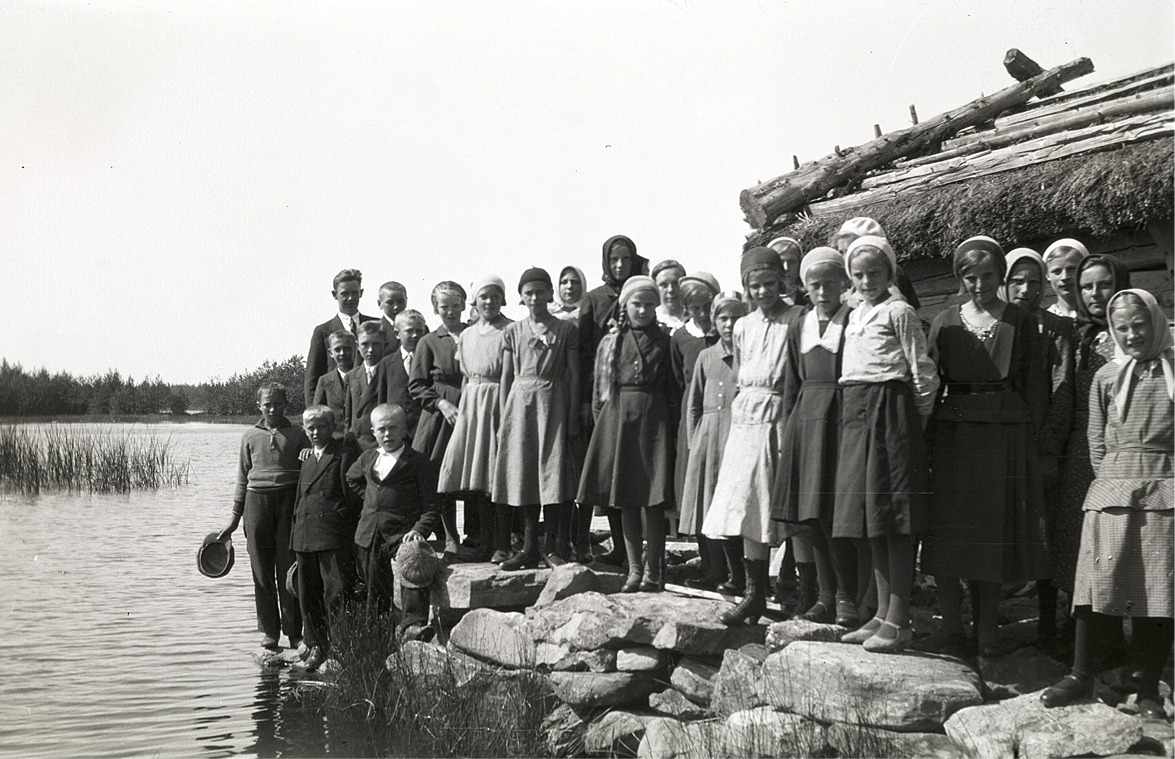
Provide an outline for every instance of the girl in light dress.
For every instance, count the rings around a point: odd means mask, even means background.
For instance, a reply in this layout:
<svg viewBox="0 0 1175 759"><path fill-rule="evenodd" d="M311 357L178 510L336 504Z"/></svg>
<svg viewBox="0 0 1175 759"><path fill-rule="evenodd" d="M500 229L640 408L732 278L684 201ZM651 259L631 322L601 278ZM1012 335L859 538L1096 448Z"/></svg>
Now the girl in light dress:
<svg viewBox="0 0 1175 759"><path fill-rule="evenodd" d="M1122 354L1097 371L1089 399L1088 444L1097 475L1086 495L1072 610L1077 620L1072 672L1040 696L1046 707L1062 706L1091 695L1096 655L1107 646L1111 632L1121 629L1121 617L1132 618L1131 649L1141 670L1136 702L1141 716L1167 720L1158 680L1173 645L1173 616L1172 585L1175 572L1175 512L1173 508L1173 398L1175 394L1175 366L1167 318L1152 295L1142 290L1129 289L1116 293L1106 305L1112 336Z"/></svg>
<svg viewBox="0 0 1175 759"><path fill-rule="evenodd" d="M572 322L556 318L547 310L554 293L549 274L541 268L530 268L520 278L517 288L530 315L506 328L501 347L504 362L501 380L501 428L493 491L498 507L498 529L507 533L516 508L523 512L524 544L521 553L502 563L502 569L513 570L537 566L543 559L553 567L567 562L571 554L572 504L578 482L578 466L572 454L571 441L578 436L579 379L578 366L578 330ZM585 527L583 536L577 536L579 548L590 562L591 552L586 540L586 525L590 523L591 505L585 507L580 524ZM538 543L540 507L548 527L548 538L540 553ZM508 536L501 547L508 548Z"/></svg>
<svg viewBox="0 0 1175 759"><path fill-rule="evenodd" d="M847 319L840 383L843 387L842 428L838 460L832 537L869 541L877 594L877 615L858 630L843 635L841 641L862 643L868 651L889 652L904 650L912 638L909 607L914 571L914 535L925 529L927 518L928 469L923 430L940 383L915 309L889 291L898 265L892 248L884 238L866 235L855 240L844 255L847 273L862 303Z"/></svg>
<svg viewBox="0 0 1175 759"><path fill-rule="evenodd" d="M1109 333L1106 309L1113 294L1130 286L1129 270L1114 257L1105 255L1085 256L1078 265L1075 277L1078 289L1075 354L1073 419L1061 469L1059 493L1052 517L1051 534L1055 573L1054 581L1058 588L1072 592L1082 525L1082 506L1094 475L1089 453L1087 434L1089 407L1087 403L1095 374L1114 356L1114 342Z"/></svg>
<svg viewBox="0 0 1175 759"><path fill-rule="evenodd" d="M663 588L663 563L666 532L665 505L671 502L673 486L673 437L681 396L669 364L669 337L656 322L656 309L660 299L656 283L650 276L636 275L624 282L618 301L620 317L616 330L607 335L599 345L593 401L595 424L588 447L577 500L582 504L605 507L621 515L628 570L622 592L659 591ZM647 540L644 559L642 563L642 546Z"/></svg>
<svg viewBox="0 0 1175 759"><path fill-rule="evenodd" d="M769 549L781 541L780 526L771 520L771 491L778 463L784 423L783 384L786 355L783 347L789 331L802 315L802 309L787 305L782 299L785 277L778 254L769 248L757 247L744 252L739 268L745 289L757 308L734 326L734 350L738 373L738 393L731 407L732 422L711 504L702 526L702 534L711 539L737 538L743 540L746 594L740 603L720 616L724 624L755 623L766 607Z"/></svg>
<svg viewBox="0 0 1175 759"><path fill-rule="evenodd" d="M679 532L698 536L700 550L706 558L701 577L686 582L691 587L740 595L745 591L741 537L722 541L713 540L702 534L702 525L709 510L731 424L731 404L737 391L737 369L734 363L734 326L747 312L740 293L733 291L720 294L712 301L710 320L718 342L702 350L694 364L690 385L683 402L684 434L688 437L686 470L682 480Z"/></svg>
<svg viewBox="0 0 1175 759"><path fill-rule="evenodd" d="M495 556L494 506L490 499L498 450L499 405L499 386L503 363L503 333L512 321L500 313L505 299L504 282L496 275L487 275L474 282L472 290L479 321L462 331L457 341L457 363L463 375L457 417L441 464L437 490L451 498L462 498L467 512L475 512L481 540L474 561L505 560L502 555Z"/></svg>

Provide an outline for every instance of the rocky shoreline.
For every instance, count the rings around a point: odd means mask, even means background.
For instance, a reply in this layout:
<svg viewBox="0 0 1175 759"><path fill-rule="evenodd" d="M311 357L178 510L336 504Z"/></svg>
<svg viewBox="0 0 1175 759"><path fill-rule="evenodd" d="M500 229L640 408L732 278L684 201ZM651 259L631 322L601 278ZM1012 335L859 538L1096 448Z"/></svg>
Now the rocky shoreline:
<svg viewBox="0 0 1175 759"><path fill-rule="evenodd" d="M858 645L837 643L843 628L797 620L726 628L717 617L730 602L669 592L619 594L620 575L572 564L551 570L504 574L491 565L455 565L448 570L437 616L443 627L439 642L408 642L385 662L394 677L483 688L491 698L497 682L527 678L552 706L543 726L551 756L730 757L781 756L1028 757L1175 756L1171 723L1139 719L1128 700L1117 708L1093 701L1045 711L1037 693L1066 671L1064 666L1026 643L1033 604L1017 597L1005 601L1006 635L1022 644L1005 656L968 661L913 651L892 655L871 654ZM924 634L935 622L925 608L915 620Z"/></svg>

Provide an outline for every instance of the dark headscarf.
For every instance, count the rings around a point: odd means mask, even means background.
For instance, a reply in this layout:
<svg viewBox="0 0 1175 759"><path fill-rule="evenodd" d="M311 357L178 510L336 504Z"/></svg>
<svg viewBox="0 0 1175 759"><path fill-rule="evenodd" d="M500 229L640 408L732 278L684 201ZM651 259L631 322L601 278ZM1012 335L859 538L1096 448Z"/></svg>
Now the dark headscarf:
<svg viewBox="0 0 1175 759"><path fill-rule="evenodd" d="M616 280L611 273L609 263L609 255L612 247L617 243L622 242L626 244L632 252L632 262L628 277L646 273L649 260L638 255L636 246L631 239L623 235L616 235L609 238L604 242L602 250L602 257L603 281L609 285L618 289L623 286L625 280Z"/></svg>
<svg viewBox="0 0 1175 759"><path fill-rule="evenodd" d="M1091 267L1102 266L1110 271L1113 283L1113 294L1130 287L1130 274L1125 265L1115 257L1107 255L1093 255L1084 258L1079 265L1075 276L1078 289L1077 308L1078 357L1077 369L1087 369L1091 347L1098 334L1108 330L1108 314L1099 317L1091 314L1080 291L1080 283L1082 274Z"/></svg>

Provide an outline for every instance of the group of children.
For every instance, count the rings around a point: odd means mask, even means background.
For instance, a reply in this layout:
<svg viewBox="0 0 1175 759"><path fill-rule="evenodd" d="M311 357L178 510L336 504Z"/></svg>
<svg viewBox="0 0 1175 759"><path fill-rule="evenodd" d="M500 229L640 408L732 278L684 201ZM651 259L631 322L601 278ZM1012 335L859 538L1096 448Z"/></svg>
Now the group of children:
<svg viewBox="0 0 1175 759"><path fill-rule="evenodd" d="M482 276L470 289L476 318L464 324L467 292L453 281L436 285L431 303L443 326L427 335L420 315L392 314L399 349L389 353L383 322L371 327L351 310L363 364L347 371L349 330L331 332L328 348L340 381L316 379L315 400L339 400L347 438L331 437L339 406L313 405L304 414L307 442L281 418L277 387L260 393L263 421L245 435L233 528L243 511L251 534L274 523L277 546L293 533L308 649L325 651L324 611L340 594L328 578L352 547L304 540L326 521L327 488L344 504L331 513L357 519L358 573L373 582L402 541L420 541L441 525L449 555L459 550L454 503L460 498L478 555L508 570L598 559L628 568L623 592L662 590L666 534L673 530L698 537L704 572L692 584L743 598L721 616L725 623L756 622L767 606L770 549L786 541L800 576L799 617L851 628L841 639L879 653L901 651L912 643L910 601L916 565L936 579L944 626L936 648L955 653L999 654L997 607L1004 585L1035 580L1040 593L1042 639L1055 641L1057 588L1071 593L1075 620L1073 673L1042 696L1048 706L1089 695L1098 641L1112 633L1112 617L1131 616L1140 670L1139 709L1155 717L1163 711L1157 680L1172 646L1172 350L1166 317L1148 292L1130 289L1128 271L1111 256L1091 256L1080 242L1065 238L1040 254L978 235L959 244L952 261L961 292L924 330L914 294L879 223L859 217L847 221L832 241L803 255L798 241L783 237L741 255L742 292L722 292L714 277L669 260L650 268L629 237L613 236L602 246L603 285L587 292L583 271L566 266L555 281L542 269L527 269L516 286L529 315L516 323L501 314L507 287L498 276ZM259 620L268 640L301 628L295 612L270 588L283 566L262 550L254 564ZM608 517L613 550L594 557L588 528L593 513ZM977 636L972 642L963 625L964 580L968 586ZM1059 299L1048 311L1040 308L1046 279ZM293 515L291 528L280 525L283 507ZM416 613L407 624L421 628L428 617ZM295 465L299 445L314 453ZM510 536L522 526L518 552Z"/></svg>

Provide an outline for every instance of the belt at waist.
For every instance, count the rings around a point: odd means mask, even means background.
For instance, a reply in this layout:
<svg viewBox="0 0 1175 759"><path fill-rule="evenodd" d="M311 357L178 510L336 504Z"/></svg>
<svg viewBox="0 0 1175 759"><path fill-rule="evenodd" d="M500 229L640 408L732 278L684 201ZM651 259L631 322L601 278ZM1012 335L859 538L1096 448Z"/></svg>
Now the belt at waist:
<svg viewBox="0 0 1175 759"><path fill-rule="evenodd" d="M500 384L500 376L478 375L469 375L465 377L466 384Z"/></svg>
<svg viewBox="0 0 1175 759"><path fill-rule="evenodd" d="M1156 455L1160 455L1169 457L1173 455L1171 450L1161 446L1133 444L1134 445L1123 445L1115 446L1113 450L1108 450L1106 456L1127 452L1134 453L1142 453Z"/></svg>
<svg viewBox="0 0 1175 759"><path fill-rule="evenodd" d="M566 379L562 377L554 378L548 378L533 376L521 376L515 378L514 383L517 384L566 384Z"/></svg>
<svg viewBox="0 0 1175 759"><path fill-rule="evenodd" d="M801 386L801 390L807 387L818 387L822 388L827 387L839 388L841 386L838 380L804 380Z"/></svg>
<svg viewBox="0 0 1175 759"><path fill-rule="evenodd" d="M1005 381L982 383L954 383L948 382L946 386L947 394L962 395L987 394L993 394L1011 392L1015 391L1012 381L1003 380Z"/></svg>
<svg viewBox="0 0 1175 759"><path fill-rule="evenodd" d="M662 386L644 385L619 385L616 390L623 392L643 392L653 394L664 394L664 390Z"/></svg>

